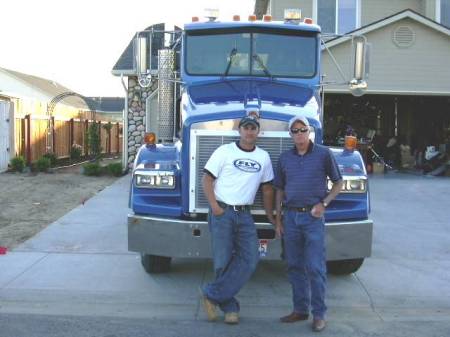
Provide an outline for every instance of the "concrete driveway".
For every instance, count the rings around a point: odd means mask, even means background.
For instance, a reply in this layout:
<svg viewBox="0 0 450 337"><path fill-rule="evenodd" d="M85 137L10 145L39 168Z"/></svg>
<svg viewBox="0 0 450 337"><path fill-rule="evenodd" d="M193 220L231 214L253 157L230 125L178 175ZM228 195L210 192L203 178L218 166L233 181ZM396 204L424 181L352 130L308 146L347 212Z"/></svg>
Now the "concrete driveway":
<svg viewBox="0 0 450 337"><path fill-rule="evenodd" d="M233 327L220 323L207 323L199 304L197 287L213 278L211 261L174 259L172 273L150 276L141 268L139 255L127 251L127 233L126 228L128 177L124 177L57 221L33 238L7 254L0 256L0 337L19 336L268 336L294 336L312 334L308 323L284 324L278 323L278 317L291 311L291 294L282 262L261 262L255 275L238 296L241 302L241 324ZM450 179L425 177L390 173L371 177L370 183L374 225L373 255L356 274L342 277L329 276L328 307L328 325L322 336L450 336Z"/></svg>

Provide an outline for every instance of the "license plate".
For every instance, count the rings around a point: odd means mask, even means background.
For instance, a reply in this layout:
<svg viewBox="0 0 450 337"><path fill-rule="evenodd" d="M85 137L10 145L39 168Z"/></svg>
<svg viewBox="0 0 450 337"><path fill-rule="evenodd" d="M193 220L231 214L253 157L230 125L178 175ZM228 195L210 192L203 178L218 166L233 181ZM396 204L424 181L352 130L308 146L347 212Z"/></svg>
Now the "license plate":
<svg viewBox="0 0 450 337"><path fill-rule="evenodd" d="M267 255L268 245L268 240L260 239L259 242L259 253L260 257L265 257Z"/></svg>

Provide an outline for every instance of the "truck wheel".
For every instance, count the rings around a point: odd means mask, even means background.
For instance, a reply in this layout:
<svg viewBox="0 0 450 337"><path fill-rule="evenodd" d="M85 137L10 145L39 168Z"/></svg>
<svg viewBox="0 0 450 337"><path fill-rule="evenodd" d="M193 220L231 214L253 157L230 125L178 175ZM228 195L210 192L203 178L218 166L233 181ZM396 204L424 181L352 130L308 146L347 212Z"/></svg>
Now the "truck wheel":
<svg viewBox="0 0 450 337"><path fill-rule="evenodd" d="M155 255L141 254L141 260L142 266L143 266L147 273L151 274L158 273L164 273L169 272L170 268L171 261L171 257L157 256Z"/></svg>
<svg viewBox="0 0 450 337"><path fill-rule="evenodd" d="M327 263L327 269L330 274L339 275L343 275L350 274L355 272L360 268L363 263L364 259L360 258L361 259L349 259L345 260L329 261Z"/></svg>

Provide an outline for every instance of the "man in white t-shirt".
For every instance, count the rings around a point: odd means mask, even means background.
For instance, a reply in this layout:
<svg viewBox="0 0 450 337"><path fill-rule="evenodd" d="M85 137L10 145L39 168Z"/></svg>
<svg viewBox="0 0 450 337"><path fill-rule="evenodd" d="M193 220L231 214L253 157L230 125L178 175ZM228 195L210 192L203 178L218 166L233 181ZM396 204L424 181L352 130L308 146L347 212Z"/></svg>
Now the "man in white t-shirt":
<svg viewBox="0 0 450 337"><path fill-rule="evenodd" d="M274 224L273 209L273 201L274 195L271 183L274 177L271 161L267 152L256 146L256 140L260 130L260 125L258 119L252 116L244 116L239 123L240 140L234 143L222 145L214 151L204 168L203 188L210 206L209 219L209 226L211 235L215 276L215 280L201 289L203 305L209 321L217 320L216 305L225 313L225 323L236 325L239 321L239 303L234 297L250 278L256 268L259 259L257 233L250 209L258 189L261 184L265 211L269 221Z"/></svg>

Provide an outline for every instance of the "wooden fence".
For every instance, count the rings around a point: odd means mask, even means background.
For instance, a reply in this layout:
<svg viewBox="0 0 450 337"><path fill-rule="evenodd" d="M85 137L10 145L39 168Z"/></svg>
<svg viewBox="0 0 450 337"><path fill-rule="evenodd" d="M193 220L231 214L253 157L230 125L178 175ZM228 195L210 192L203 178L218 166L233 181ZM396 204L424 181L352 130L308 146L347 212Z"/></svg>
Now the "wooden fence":
<svg viewBox="0 0 450 337"><path fill-rule="evenodd" d="M86 138L86 134L90 125L96 123L100 125L100 142L103 154L119 153L122 149L122 123L115 122L72 119L67 120L58 119L58 117L34 116L29 114L22 118L15 118L15 146L16 154L24 157L28 164L38 159L48 152L56 154L57 158L65 158L70 156L70 151L73 144L77 144L81 146L83 155L88 155L88 143ZM104 127L111 123L111 127Z"/></svg>

